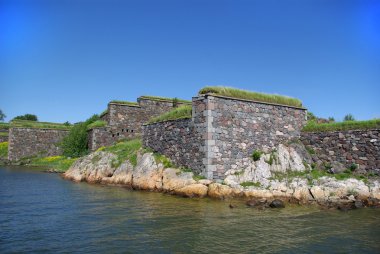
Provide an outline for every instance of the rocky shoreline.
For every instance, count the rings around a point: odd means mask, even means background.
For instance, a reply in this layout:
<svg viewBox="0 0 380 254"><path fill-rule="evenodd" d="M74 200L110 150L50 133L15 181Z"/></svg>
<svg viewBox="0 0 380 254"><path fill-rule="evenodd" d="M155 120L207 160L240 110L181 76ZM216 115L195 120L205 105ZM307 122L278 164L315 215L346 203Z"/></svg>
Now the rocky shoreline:
<svg viewBox="0 0 380 254"><path fill-rule="evenodd" d="M291 169L295 172L304 172L309 170L308 165L303 162L296 148L282 146L278 150L275 161L270 161L269 154L264 155L257 161L250 161L246 169L237 172L227 172L224 182L217 182L206 179L200 179L191 172L175 168L165 168L163 164L156 161L152 153L143 152L142 150L138 152L136 166L127 160L116 167L113 162L118 158L110 152L98 151L79 159L63 174L63 178L78 182L85 181L91 183L96 183L123 186L134 189L161 192L187 197L226 199L236 199L245 200L248 206L261 208L272 207L282 207L283 203L308 204L315 204L325 208L337 208L343 210L366 207L380 207L380 185L377 180L366 182L352 178L337 180L333 177L325 176L315 179L300 176L284 179L275 179L276 174L287 172ZM248 179L254 181L252 185L244 186Z"/></svg>

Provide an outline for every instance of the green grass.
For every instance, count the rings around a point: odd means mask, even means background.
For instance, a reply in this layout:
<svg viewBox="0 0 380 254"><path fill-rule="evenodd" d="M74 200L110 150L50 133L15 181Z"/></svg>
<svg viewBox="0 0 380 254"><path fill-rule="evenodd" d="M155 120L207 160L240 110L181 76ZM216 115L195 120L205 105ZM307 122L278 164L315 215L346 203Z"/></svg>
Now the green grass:
<svg viewBox="0 0 380 254"><path fill-rule="evenodd" d="M184 105L182 106L181 106L161 115L157 117L150 119L148 123L153 123L166 121L171 120L183 119L187 118L191 118L192 112L192 107L189 105Z"/></svg>
<svg viewBox="0 0 380 254"><path fill-rule="evenodd" d="M204 94L209 93L217 95L249 100L271 103L279 104L298 107L302 107L302 102L298 99L280 95L272 94L268 94L242 90L234 88L219 86L209 86L202 88L199 92L199 94Z"/></svg>
<svg viewBox="0 0 380 254"><path fill-rule="evenodd" d="M0 129L9 129L10 128L10 124L8 123L6 123L0 122Z"/></svg>
<svg viewBox="0 0 380 254"><path fill-rule="evenodd" d="M9 133L7 132L0 132L0 136L9 136Z"/></svg>
<svg viewBox="0 0 380 254"><path fill-rule="evenodd" d="M46 168L53 169L58 172L63 172L67 171L70 167L77 159L78 158L69 158L62 156L51 156L49 157L35 158L31 158L30 163L28 163L28 166L33 166Z"/></svg>
<svg viewBox="0 0 380 254"><path fill-rule="evenodd" d="M261 187L261 184L259 182L255 182L245 181L247 182L242 182L240 185L243 187L248 187L252 186L257 187Z"/></svg>
<svg viewBox="0 0 380 254"><path fill-rule="evenodd" d="M254 150L252 154L252 158L255 162L256 161L260 160L262 153L262 152L258 150Z"/></svg>
<svg viewBox="0 0 380 254"><path fill-rule="evenodd" d="M99 116L99 117L103 117L104 115L108 113L108 109L104 110Z"/></svg>
<svg viewBox="0 0 380 254"><path fill-rule="evenodd" d="M88 125L87 128L88 130L93 128L100 127L104 127L108 124L104 121L102 120L98 120Z"/></svg>
<svg viewBox="0 0 380 254"><path fill-rule="evenodd" d="M112 146L106 147L102 149L102 151L106 151L115 154L118 158L112 162L112 167L116 168L121 165L124 161L129 160L132 165L135 166L137 165L137 154L138 150L142 147L142 143L140 139L135 139L127 141L124 142L120 142Z"/></svg>
<svg viewBox="0 0 380 254"><path fill-rule="evenodd" d="M172 98L156 96L148 96L144 95L146 96L141 96L138 98L143 99L155 100L162 101L167 101L172 102L176 100L178 102L187 103L191 103L191 101L187 100L180 99L176 98Z"/></svg>
<svg viewBox="0 0 380 254"><path fill-rule="evenodd" d="M0 145L0 158L7 159L8 155L8 142L1 142Z"/></svg>
<svg viewBox="0 0 380 254"><path fill-rule="evenodd" d="M64 124L47 122L40 122L24 120L14 120L10 122L10 126L13 127L33 128L39 128L44 129L42 128L51 129L70 130L70 128L73 126L69 126Z"/></svg>
<svg viewBox="0 0 380 254"><path fill-rule="evenodd" d="M356 130L376 129L380 128L380 119L373 119L375 120L359 121L349 121L341 122L321 123L317 123L314 121L309 121L304 127L302 131L307 132L318 132L335 131Z"/></svg>
<svg viewBox="0 0 380 254"><path fill-rule="evenodd" d="M113 100L109 103L114 103L119 104L131 106L138 106L140 105L136 102L125 101L117 100Z"/></svg>

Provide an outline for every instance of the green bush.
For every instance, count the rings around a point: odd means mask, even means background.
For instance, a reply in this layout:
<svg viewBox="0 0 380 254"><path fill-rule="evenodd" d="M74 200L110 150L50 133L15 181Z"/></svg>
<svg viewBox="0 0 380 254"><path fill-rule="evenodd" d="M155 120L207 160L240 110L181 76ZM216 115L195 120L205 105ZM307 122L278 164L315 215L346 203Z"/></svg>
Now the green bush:
<svg viewBox="0 0 380 254"><path fill-rule="evenodd" d="M17 116L14 118L12 119L15 120L23 120L34 121L38 121L38 119L36 115L32 114L24 114L26 115Z"/></svg>
<svg viewBox="0 0 380 254"><path fill-rule="evenodd" d="M353 115L351 114L347 114L344 118L343 122L344 120L345 122L348 121L355 121L355 119Z"/></svg>
<svg viewBox="0 0 380 254"><path fill-rule="evenodd" d="M262 154L262 152L258 150L254 150L256 151L253 151L252 156L253 160L256 161L260 160L260 158Z"/></svg>
<svg viewBox="0 0 380 254"><path fill-rule="evenodd" d="M94 115L88 119L84 122L78 123L71 128L69 133L59 144L63 151L63 155L67 157L74 157L74 158L83 156L88 153L88 139L87 130L88 126L99 119L99 115Z"/></svg>

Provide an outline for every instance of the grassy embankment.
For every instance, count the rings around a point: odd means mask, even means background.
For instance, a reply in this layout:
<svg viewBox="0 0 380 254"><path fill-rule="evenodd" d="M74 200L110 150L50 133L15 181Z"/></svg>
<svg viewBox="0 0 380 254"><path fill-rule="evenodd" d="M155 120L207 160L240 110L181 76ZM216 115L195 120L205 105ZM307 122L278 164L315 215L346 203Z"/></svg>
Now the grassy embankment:
<svg viewBox="0 0 380 254"><path fill-rule="evenodd" d="M268 94L249 91L234 88L219 86L208 86L210 87L205 87L200 90L198 94L206 94L206 93L218 95L235 98L262 102L278 104L291 106L298 107L302 107L302 102L298 99L290 97L274 94Z"/></svg>
<svg viewBox="0 0 380 254"><path fill-rule="evenodd" d="M129 160L133 166L137 166L137 155L138 151L142 148L142 143L141 139L131 139L133 140L123 141L119 142L111 146L99 148L97 151L103 151L110 152L118 157L112 161L112 167L116 168L121 165L124 161ZM157 163L162 163L166 167L172 167L172 164L169 159L164 156L154 152L151 150L146 148L142 151L147 152L153 152L153 154Z"/></svg>
<svg viewBox="0 0 380 254"><path fill-rule="evenodd" d="M10 122L10 127L28 128L45 129L50 129L69 130L73 126L59 123L44 122L40 122L24 120L14 120Z"/></svg>
<svg viewBox="0 0 380 254"><path fill-rule="evenodd" d="M188 105L184 105L182 106L181 106L161 115L157 117L150 119L148 123L153 123L166 121L171 120L183 119L187 118L191 118L192 112L192 106Z"/></svg>
<svg viewBox="0 0 380 254"><path fill-rule="evenodd" d="M100 127L105 127L107 124L107 122L102 120L98 120L88 125L87 128L88 130L93 128Z"/></svg>
<svg viewBox="0 0 380 254"><path fill-rule="evenodd" d="M322 123L318 123L314 121L309 121L303 129L302 131L307 132L325 132L353 130L380 129L380 119L372 119L374 120L360 121L350 121L338 122Z"/></svg>

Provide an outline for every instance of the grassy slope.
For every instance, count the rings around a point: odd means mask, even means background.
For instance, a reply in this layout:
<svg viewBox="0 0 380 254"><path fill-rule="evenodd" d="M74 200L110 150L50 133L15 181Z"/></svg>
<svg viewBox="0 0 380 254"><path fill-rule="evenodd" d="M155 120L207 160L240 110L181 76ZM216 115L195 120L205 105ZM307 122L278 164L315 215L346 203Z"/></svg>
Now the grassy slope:
<svg viewBox="0 0 380 254"><path fill-rule="evenodd" d="M109 103L114 103L126 105L133 106L138 106L140 105L136 102L125 101L119 100L113 100Z"/></svg>
<svg viewBox="0 0 380 254"><path fill-rule="evenodd" d="M70 126L58 123L44 122L40 122L24 120L12 120L10 124L11 127L17 127L36 128L40 128L55 129L68 130L72 127Z"/></svg>
<svg viewBox="0 0 380 254"><path fill-rule="evenodd" d="M361 121L349 121L341 122L321 123L317 123L314 121L309 121L307 124L303 129L304 132L317 132L336 131L355 130L376 129L380 128L380 119L373 119L375 120Z"/></svg>
<svg viewBox="0 0 380 254"><path fill-rule="evenodd" d="M171 120L174 120L187 118L191 118L192 112L192 106L188 105L185 105L181 106L161 115L157 117L150 119L148 123L153 123Z"/></svg>
<svg viewBox="0 0 380 254"><path fill-rule="evenodd" d="M208 93L235 98L251 100L263 102L279 104L298 107L302 107L302 102L298 99L280 95L272 94L268 94L242 90L234 88L218 86L212 86L208 87L205 87L200 90L198 94L204 94Z"/></svg>
<svg viewBox="0 0 380 254"><path fill-rule="evenodd" d="M142 147L142 143L140 139L135 139L127 141L123 142L120 142L112 146L99 148L98 151L107 151L112 153L116 155L118 159L112 162L113 167L117 167L126 160L128 160L135 166L137 163L137 151Z"/></svg>
<svg viewBox="0 0 380 254"><path fill-rule="evenodd" d="M96 127L103 127L107 125L107 123L106 122L101 120L98 120L88 125L87 128L88 130Z"/></svg>

